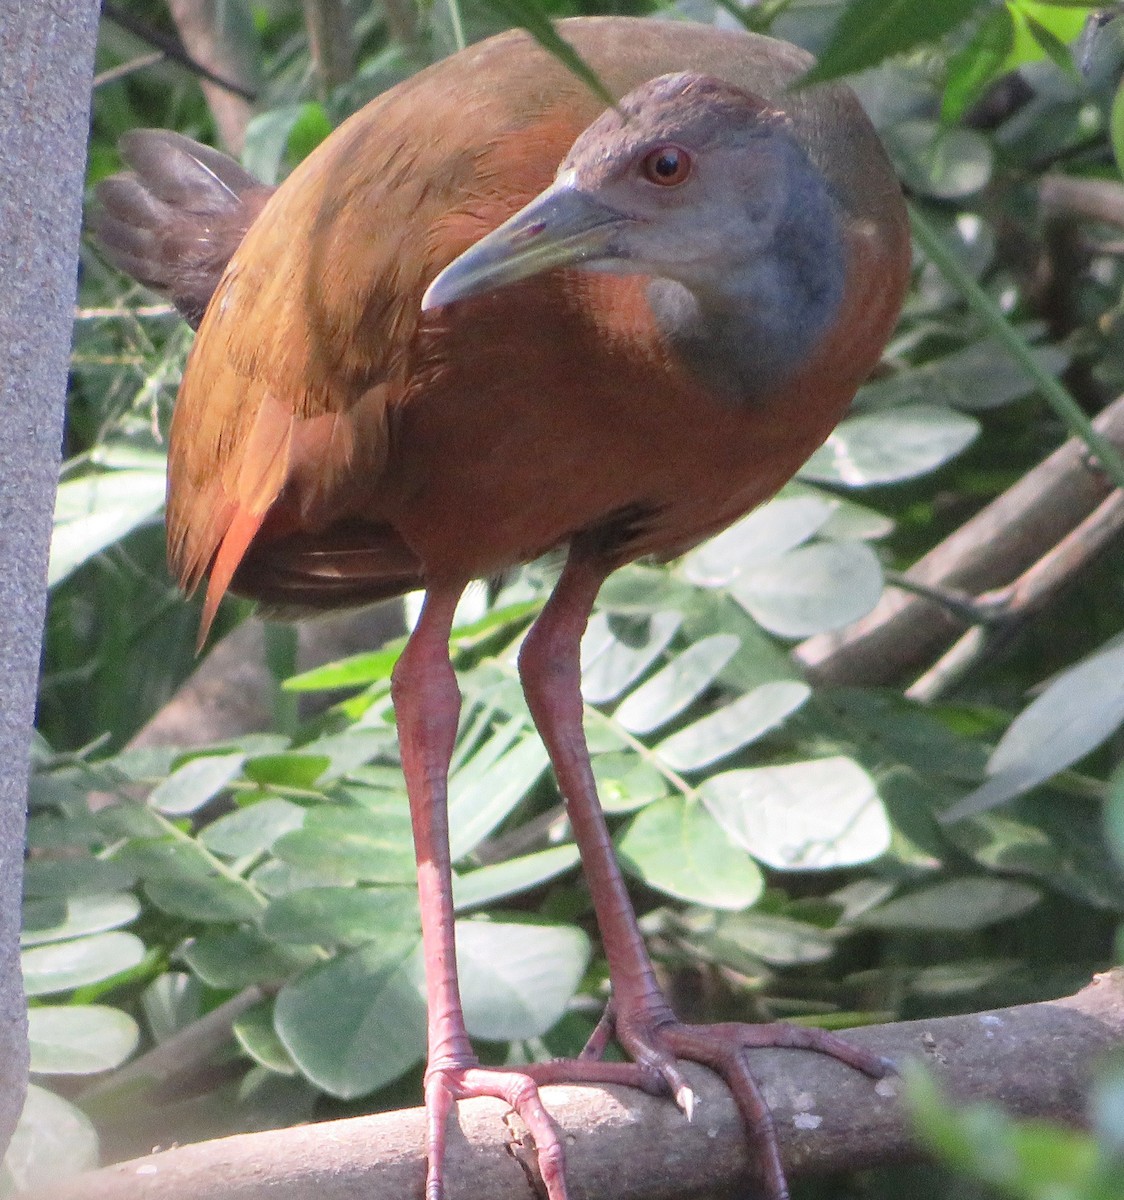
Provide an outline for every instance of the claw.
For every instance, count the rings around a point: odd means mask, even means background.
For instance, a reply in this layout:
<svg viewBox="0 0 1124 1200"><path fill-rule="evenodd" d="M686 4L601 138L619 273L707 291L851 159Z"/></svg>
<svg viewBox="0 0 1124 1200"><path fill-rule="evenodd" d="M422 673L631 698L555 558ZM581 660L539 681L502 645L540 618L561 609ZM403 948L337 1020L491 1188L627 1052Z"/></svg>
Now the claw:
<svg viewBox="0 0 1124 1200"><path fill-rule="evenodd" d="M675 1102L685 1116L688 1123L692 1123L697 1098L693 1090L688 1085L682 1085L675 1094Z"/></svg>

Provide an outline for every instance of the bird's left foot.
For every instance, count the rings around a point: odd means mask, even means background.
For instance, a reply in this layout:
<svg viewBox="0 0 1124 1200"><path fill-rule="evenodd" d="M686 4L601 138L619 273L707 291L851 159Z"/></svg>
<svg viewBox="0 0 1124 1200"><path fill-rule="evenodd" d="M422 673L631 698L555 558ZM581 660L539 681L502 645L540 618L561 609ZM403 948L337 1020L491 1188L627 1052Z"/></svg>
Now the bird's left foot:
<svg viewBox="0 0 1124 1200"><path fill-rule="evenodd" d="M738 1105L759 1172L763 1195L769 1200L789 1200L789 1192L781 1159L774 1120L751 1071L747 1050L762 1048L798 1048L826 1054L878 1080L895 1071L893 1062L860 1048L822 1029L779 1023L761 1024L723 1023L697 1026L680 1022L668 1012L632 1014L615 1010L611 1004L585 1051L585 1057L598 1058L612 1036L644 1071L646 1077L658 1076L690 1121L696 1099L678 1065L682 1061L691 1061L709 1067L725 1081Z"/></svg>

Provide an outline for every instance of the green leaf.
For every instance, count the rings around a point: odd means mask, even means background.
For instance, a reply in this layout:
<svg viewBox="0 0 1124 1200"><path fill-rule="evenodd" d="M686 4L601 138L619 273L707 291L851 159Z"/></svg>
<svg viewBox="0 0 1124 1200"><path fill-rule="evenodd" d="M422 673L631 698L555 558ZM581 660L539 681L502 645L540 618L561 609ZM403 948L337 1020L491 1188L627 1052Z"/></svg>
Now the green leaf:
<svg viewBox="0 0 1124 1200"><path fill-rule="evenodd" d="M263 932L275 941L299 945L350 946L392 935L416 931L420 926L417 891L414 887L351 888L345 887L307 887L272 900L262 921Z"/></svg>
<svg viewBox="0 0 1124 1200"><path fill-rule="evenodd" d="M1124 641L1116 639L1105 648L1057 676L1043 692L1013 721L988 761L986 782L963 798L942 816L943 821L953 821L990 809L1041 784L1089 754L1111 736L1124 720L1124 688L1120 684L1124 669Z"/></svg>
<svg viewBox="0 0 1124 1200"><path fill-rule="evenodd" d="M358 688L389 680L394 667L401 653L404 642L376 651L356 655L321 666L291 677L283 685L286 691L303 692Z"/></svg>
<svg viewBox="0 0 1124 1200"><path fill-rule="evenodd" d="M472 759L452 778L450 786L449 818L452 860L457 861L473 851L516 807L536 783L548 765L547 754L537 736L524 737L488 768L486 774L478 773Z"/></svg>
<svg viewBox="0 0 1124 1200"><path fill-rule="evenodd" d="M1014 21L1008 8L1003 4L989 11L968 44L949 59L948 75L941 107L941 120L946 126L955 124L1000 73L1014 45L1015 33Z"/></svg>
<svg viewBox="0 0 1124 1200"><path fill-rule="evenodd" d="M754 860L740 848L735 847L703 806L680 796L670 796L649 805L632 820L615 845L622 865L650 886L684 901L725 909L742 909L756 902L764 887L763 878Z"/></svg>
<svg viewBox="0 0 1124 1200"><path fill-rule="evenodd" d="M1040 893L1035 889L1007 879L987 877L969 877L945 881L890 900L864 913L855 923L867 928L960 932L970 932L1020 915L1039 903Z"/></svg>
<svg viewBox="0 0 1124 1200"><path fill-rule="evenodd" d="M710 686L740 647L740 640L731 634L718 634L693 643L627 696L614 714L615 721L628 731L637 734L650 733L668 722L685 709Z"/></svg>
<svg viewBox="0 0 1124 1200"><path fill-rule="evenodd" d="M71 897L63 901L47 901L27 900L24 906L24 926L20 939L21 945L25 947L60 941L115 929L130 923L140 914L140 903L130 892Z"/></svg>
<svg viewBox="0 0 1124 1200"><path fill-rule="evenodd" d="M878 858L890 845L891 828L871 777L854 761L840 756L783 765L732 771L707 779L699 788L704 803L732 840L759 860L779 870L807 870L857 865Z"/></svg>
<svg viewBox="0 0 1124 1200"><path fill-rule="evenodd" d="M302 828L307 811L295 803L276 797L269 797L252 803L215 821L200 832L199 840L213 853L232 858L236 858L266 852L281 835Z"/></svg>
<svg viewBox="0 0 1124 1200"><path fill-rule="evenodd" d="M1113 101L1110 117L1110 130L1111 142L1118 172L1124 176L1124 80L1118 85Z"/></svg>
<svg viewBox="0 0 1124 1200"><path fill-rule="evenodd" d="M25 864L24 877L24 894L29 897L69 897L97 895L116 891L132 884L136 876L126 867L118 862L91 858L68 858L64 859L33 859Z"/></svg>
<svg viewBox="0 0 1124 1200"><path fill-rule="evenodd" d="M246 756L242 754L204 755L190 759L154 788L147 801L156 810L170 816L187 815L196 812L222 791L241 771Z"/></svg>
<svg viewBox="0 0 1124 1200"><path fill-rule="evenodd" d="M645 624L630 627L634 635L627 639L619 634L621 617L616 624L611 616L598 612L592 618L582 645L582 694L589 704L602 704L614 700L642 675L667 647L682 623L682 616L677 612L662 612L654 614ZM590 646L598 648L591 653Z"/></svg>
<svg viewBox="0 0 1124 1200"><path fill-rule="evenodd" d="M932 472L965 449L978 436L979 424L973 418L946 408L929 405L912 405L889 412L865 413L842 422L800 471L801 478L853 487L899 482Z"/></svg>
<svg viewBox="0 0 1124 1200"><path fill-rule="evenodd" d="M425 1056L426 1007L418 982L420 941L417 935L390 934L309 971L280 991L275 1006L275 1028L286 1050L307 1078L330 1095L347 1100L368 1094L396 1079Z"/></svg>
<svg viewBox="0 0 1124 1200"><path fill-rule="evenodd" d="M682 562L683 576L702 587L722 587L732 582L740 570L770 562L805 542L819 530L832 515L832 503L815 496L806 496L776 499L751 513L689 553Z"/></svg>
<svg viewBox="0 0 1124 1200"><path fill-rule="evenodd" d="M458 966L467 1027L471 1035L490 1040L507 1040L542 1036L558 1021L577 988L588 964L590 953L589 940L581 930L568 926L537 924L502 924L472 920L457 922L456 935Z"/></svg>
<svg viewBox="0 0 1124 1200"><path fill-rule="evenodd" d="M85 562L157 516L164 504L166 485L163 463L158 457L153 467L99 472L60 482L56 495L55 520L47 585L54 587Z"/></svg>
<svg viewBox="0 0 1124 1200"><path fill-rule="evenodd" d="M259 1064L268 1070L286 1076L296 1075L298 1068L274 1028L273 1001L266 1001L242 1013L233 1023L232 1029L236 1039L245 1052Z"/></svg>
<svg viewBox="0 0 1124 1200"><path fill-rule="evenodd" d="M476 869L469 872L454 875L453 883L454 903L457 911L465 911L491 904L498 900L535 888L569 870L580 861L577 846L566 844Z"/></svg>
<svg viewBox="0 0 1124 1200"><path fill-rule="evenodd" d="M1001 407L1034 391L1034 382L1020 366L1011 359L997 339L989 336L944 356L867 384L859 392L855 404L866 411L910 404L922 404L932 407L949 406L961 409L977 411ZM1031 354L1042 369L1056 376L1066 369L1072 356L1055 344L1045 344L1031 348ZM1037 326L1023 326L1017 331L1029 339L1042 333Z"/></svg>
<svg viewBox="0 0 1124 1200"><path fill-rule="evenodd" d="M38 1074L86 1075L114 1069L129 1058L139 1042L139 1030L133 1018L118 1009L98 1005L35 1006L28 1012L28 1033L31 1051L31 1071Z"/></svg>
<svg viewBox="0 0 1124 1200"><path fill-rule="evenodd" d="M141 996L141 1004L145 1019L156 1043L162 1042L200 1018L202 1008L202 987L198 979L186 972L180 971L166 971L153 980L144 990Z"/></svg>
<svg viewBox="0 0 1124 1200"><path fill-rule="evenodd" d="M603 753L593 753L591 763L603 811L610 813L631 812L668 794L669 783L654 765L630 751L613 750Z"/></svg>
<svg viewBox="0 0 1124 1200"><path fill-rule="evenodd" d="M708 943L720 957L726 958L730 946L753 958L777 967L794 967L822 962L831 957L836 948L836 940L829 931L788 916L754 911L723 918Z"/></svg>
<svg viewBox="0 0 1124 1200"><path fill-rule="evenodd" d="M820 55L817 65L802 78L802 85L828 80L875 66L889 56L901 53L923 43L935 41L953 30L987 0L944 0L940 4L920 3L915 0L851 0L844 10L829 44Z"/></svg>
<svg viewBox="0 0 1124 1200"><path fill-rule="evenodd" d="M336 805L322 805L308 811L302 829L281 835L273 844L273 853L285 862L312 872L338 873L342 871L357 881L384 883L406 883L415 881L415 870L408 812L375 813L366 809Z"/></svg>
<svg viewBox="0 0 1124 1200"><path fill-rule="evenodd" d="M99 1152L97 1132L88 1117L78 1108L48 1090L32 1084L29 1089L22 1113L3 1162L4 1172L19 1191L42 1190L49 1193L53 1187L98 1165Z"/></svg>
<svg viewBox="0 0 1124 1200"><path fill-rule="evenodd" d="M678 731L657 745L654 751L666 764L679 771L701 770L751 743L778 726L807 700L810 690L806 684L790 681L775 681L753 689L735 701Z"/></svg>
<svg viewBox="0 0 1124 1200"><path fill-rule="evenodd" d="M258 919L263 907L251 888L246 882L215 875L208 875L185 879L149 879L143 885L144 893L154 906L171 915L196 921L225 923Z"/></svg>
<svg viewBox="0 0 1124 1200"><path fill-rule="evenodd" d="M281 786L302 789L311 789L332 764L327 756L294 752L262 755L250 759L246 762L243 770L246 777L263 786Z"/></svg>
<svg viewBox="0 0 1124 1200"><path fill-rule="evenodd" d="M289 979L298 971L312 965L316 960L315 956L283 948L248 927L205 933L194 939L183 952L184 959L200 979L210 987L226 990L237 990L254 983L272 984Z"/></svg>
<svg viewBox="0 0 1124 1200"><path fill-rule="evenodd" d="M54 943L25 950L21 957L25 989L28 997L63 992L103 981L139 965L145 957L145 945L133 934L122 932L107 932L71 941Z"/></svg>
<svg viewBox="0 0 1124 1200"><path fill-rule="evenodd" d="M882 594L883 576L878 558L866 544L859 542L818 542L792 551L773 562L743 571L730 587L731 594L762 627L779 636L797 638L841 628L863 617L874 608Z"/></svg>
<svg viewBox="0 0 1124 1200"><path fill-rule="evenodd" d="M487 0L488 5L512 24L523 28L550 54L586 85L608 107L615 107L617 99L602 81L598 74L559 32L537 0Z"/></svg>

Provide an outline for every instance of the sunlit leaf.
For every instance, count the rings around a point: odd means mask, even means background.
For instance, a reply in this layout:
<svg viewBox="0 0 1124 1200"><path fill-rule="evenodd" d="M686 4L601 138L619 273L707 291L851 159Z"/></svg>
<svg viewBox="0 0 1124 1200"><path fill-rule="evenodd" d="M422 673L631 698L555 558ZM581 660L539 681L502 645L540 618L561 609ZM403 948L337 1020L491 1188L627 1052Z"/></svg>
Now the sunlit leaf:
<svg viewBox="0 0 1124 1200"><path fill-rule="evenodd" d="M240 773L246 755L238 754L206 755L190 759L154 788L147 802L157 810L167 815L187 815L195 812L206 804L227 786Z"/></svg>
<svg viewBox="0 0 1124 1200"><path fill-rule="evenodd" d="M139 1041L139 1030L133 1018L118 1009L100 1005L34 1006L28 1013L28 1033L31 1051L31 1071L40 1074L86 1075L114 1069L129 1058Z"/></svg>
<svg viewBox="0 0 1124 1200"><path fill-rule="evenodd" d="M603 613L596 613L590 622L590 629L583 641L582 660L582 694L589 703L605 703L615 699L643 674L668 645L681 625L682 617L678 612L662 612L654 615L634 642L625 640L614 632L612 618ZM591 656L587 655L587 645L602 647ZM604 636L603 630L608 632L608 640Z"/></svg>
<svg viewBox="0 0 1124 1200"><path fill-rule="evenodd" d="M879 857L890 845L890 827L872 779L858 764L848 758L836 757L768 767L732 771L706 779L699 789L705 804L731 838L762 862L779 869L802 870L855 865Z"/></svg>
<svg viewBox="0 0 1124 1200"><path fill-rule="evenodd" d="M140 904L132 893L112 893L83 896L73 896L61 901L26 901L24 907L24 927L20 938L21 946L32 946L75 938L118 928L131 923L140 913Z"/></svg>
<svg viewBox="0 0 1124 1200"><path fill-rule="evenodd" d="M881 596L883 584L882 570L876 554L863 542L817 542L794 550L774 561L742 572L730 587L731 593L759 624L774 634L785 637L803 637L840 628L857 620L872 610Z"/></svg>
<svg viewBox="0 0 1124 1200"><path fill-rule="evenodd" d="M550 880L569 870L579 862L579 856L576 845L566 844L479 868L454 876L454 905L459 912L493 903L497 900L529 890Z"/></svg>
<svg viewBox="0 0 1124 1200"><path fill-rule="evenodd" d="M655 753L677 771L701 770L752 742L780 724L807 700L810 690L806 684L793 681L778 681L764 684L673 734L656 746Z"/></svg>
<svg viewBox="0 0 1124 1200"><path fill-rule="evenodd" d="M802 478L857 487L891 483L913 478L935 470L967 447L979 433L979 425L973 418L950 409L927 405L911 405L891 412L864 413L843 422L801 470Z"/></svg>
<svg viewBox="0 0 1124 1200"><path fill-rule="evenodd" d="M49 1189L98 1165L98 1136L93 1124L81 1110L53 1092L33 1084L29 1088L22 1113L3 1162L3 1170L19 1190Z"/></svg>
<svg viewBox="0 0 1124 1200"><path fill-rule="evenodd" d="M47 584L53 587L89 559L123 538L138 527L154 519L163 507L166 485L164 467L159 463L151 468L100 472L62 481L58 487Z"/></svg>
<svg viewBox="0 0 1124 1200"><path fill-rule="evenodd" d="M108 979L138 965L144 959L145 949L140 939L129 933L116 931L32 948L22 952L22 964L26 994L33 996L64 992Z"/></svg>
<svg viewBox="0 0 1124 1200"><path fill-rule="evenodd" d="M365 1095L389 1083L423 1058L427 1023L424 997L418 986L419 967L413 962L419 951L418 935L390 934L310 970L280 991L275 1006L275 1028L286 1050L307 1077L327 1094L346 1099Z"/></svg>
<svg viewBox="0 0 1124 1200"><path fill-rule="evenodd" d="M646 806L632 821L615 845L622 864L654 889L684 900L716 908L743 909L756 901L764 886L760 870L750 856L734 845L702 805L679 796L670 796Z"/></svg>
<svg viewBox="0 0 1124 1200"><path fill-rule="evenodd" d="M806 541L824 525L832 515L832 505L823 498L808 496L776 499L751 513L689 553L682 562L683 573L691 582L707 587L725 586L733 580L740 570L769 562Z"/></svg>
<svg viewBox="0 0 1124 1200"><path fill-rule="evenodd" d="M627 696L613 715L619 725L633 733L642 734L649 733L665 724L690 705L717 677L739 648L739 638L720 634L693 643Z"/></svg>
<svg viewBox="0 0 1124 1200"><path fill-rule="evenodd" d="M587 936L575 927L537 924L506 924L470 920L458 922L456 934L458 966L467 1027L472 1035L493 1041L541 1036L557 1022L578 986L589 960L590 948Z"/></svg>

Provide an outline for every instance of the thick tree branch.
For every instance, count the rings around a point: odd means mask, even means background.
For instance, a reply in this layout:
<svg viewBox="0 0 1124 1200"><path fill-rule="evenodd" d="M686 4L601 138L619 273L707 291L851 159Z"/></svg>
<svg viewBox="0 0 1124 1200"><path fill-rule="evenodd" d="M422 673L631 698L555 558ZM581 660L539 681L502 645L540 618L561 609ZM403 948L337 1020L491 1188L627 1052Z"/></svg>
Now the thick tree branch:
<svg viewBox="0 0 1124 1200"><path fill-rule="evenodd" d="M1061 542L1109 496L1112 487L1086 456L1084 443L1072 438L907 571L907 577L929 586L959 590L974 596L1009 584ZM912 670L923 668L963 631L963 625L933 601L891 586L869 616L839 632L813 636L795 650L813 684L873 685L893 682ZM1124 449L1124 396L1105 409L1093 423L1115 446Z"/></svg>
<svg viewBox="0 0 1124 1200"><path fill-rule="evenodd" d="M349 1200L397 1200L421 1192L424 1118L419 1109L278 1131L244 1135L177 1149L92 1173L27 1200ZM900 1062L911 1059L926 1063L953 1096L962 1100L994 1099L1014 1114L1080 1123L1087 1081L1103 1053L1124 1042L1124 970L1100 976L1074 997L973 1015L851 1030L848 1037ZM626 1089L561 1087L546 1089L547 1104L566 1132L572 1200L658 1200L734 1193L746 1180L750 1164L738 1116L725 1088L703 1069L687 1069L700 1100L694 1122L689 1125L671 1103ZM889 1164L918 1157L899 1101L900 1081L890 1079L877 1084L824 1057L799 1052L768 1050L752 1052L753 1067L777 1120L786 1167L795 1176ZM448 1200L525 1200L533 1194L521 1161L530 1161L516 1122L497 1101L475 1100L459 1105L459 1127L450 1131Z"/></svg>

